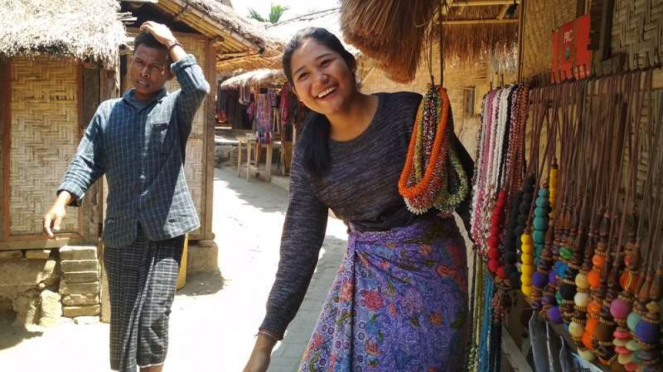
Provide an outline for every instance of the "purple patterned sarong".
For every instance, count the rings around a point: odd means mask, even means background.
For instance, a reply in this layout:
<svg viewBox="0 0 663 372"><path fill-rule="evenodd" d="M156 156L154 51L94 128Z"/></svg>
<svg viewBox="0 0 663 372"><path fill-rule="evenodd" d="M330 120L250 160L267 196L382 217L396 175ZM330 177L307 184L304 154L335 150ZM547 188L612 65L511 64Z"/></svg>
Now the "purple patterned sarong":
<svg viewBox="0 0 663 372"><path fill-rule="evenodd" d="M407 372L454 372L462 370L465 353L467 314L467 267L465 245L453 218L438 218L383 232L351 233L345 258L326 300L300 366L300 372Z"/></svg>

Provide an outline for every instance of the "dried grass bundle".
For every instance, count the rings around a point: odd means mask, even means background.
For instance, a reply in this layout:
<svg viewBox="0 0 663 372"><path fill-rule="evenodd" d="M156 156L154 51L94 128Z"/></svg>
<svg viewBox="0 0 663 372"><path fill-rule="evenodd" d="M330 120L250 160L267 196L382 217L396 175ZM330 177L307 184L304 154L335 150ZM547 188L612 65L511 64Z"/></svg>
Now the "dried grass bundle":
<svg viewBox="0 0 663 372"><path fill-rule="evenodd" d="M518 25L514 24L486 24L464 25L444 25L442 39L444 46L445 59L463 63L471 63L486 59L493 65L493 69L505 73L514 71L516 63Z"/></svg>
<svg viewBox="0 0 663 372"><path fill-rule="evenodd" d="M378 61L378 67L384 70L392 80L403 83L413 80L420 60L422 48L429 24L438 10L439 1L435 0L340 0L341 6L341 21L345 39L362 51L364 55Z"/></svg>
<svg viewBox="0 0 663 372"><path fill-rule="evenodd" d="M454 63L470 64L485 60L491 64L493 69L497 73L514 73L517 68L517 43L518 23L482 23L478 22L473 24L447 24L442 26L442 37L446 58ZM495 20L501 12L503 6L487 6L481 7L451 8L448 15L444 19L445 21L464 20ZM434 26L432 30L435 38L439 40L438 27ZM433 23L438 23L436 18Z"/></svg>
<svg viewBox="0 0 663 372"><path fill-rule="evenodd" d="M259 70L249 71L235 76L225 81L221 85L221 89L230 89L237 88L241 86L252 86L256 87L273 84L280 85L286 82L285 76L281 70L273 69L257 69Z"/></svg>
<svg viewBox="0 0 663 372"><path fill-rule="evenodd" d="M107 66L113 66L118 60L119 47L125 43L127 38L125 29L118 17L119 4L114 0L92 0L82 1L60 0L0 0L0 8L3 12L0 18L0 57L10 58L16 56L34 57L38 55L48 55L56 57L67 57L81 59L91 58L102 62Z"/></svg>

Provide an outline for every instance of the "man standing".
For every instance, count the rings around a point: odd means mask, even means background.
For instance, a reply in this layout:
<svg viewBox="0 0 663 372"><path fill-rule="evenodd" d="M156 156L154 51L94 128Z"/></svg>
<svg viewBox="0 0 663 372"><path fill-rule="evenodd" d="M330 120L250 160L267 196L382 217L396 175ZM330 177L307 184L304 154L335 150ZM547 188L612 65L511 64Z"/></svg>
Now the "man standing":
<svg viewBox="0 0 663 372"><path fill-rule="evenodd" d="M162 370L168 347L168 321L175 292L185 234L199 227L199 220L186 184L183 166L187 141L191 131L194 116L210 88L194 57L187 54L167 26L153 22L146 22L140 27L141 33L135 38L133 59L130 66L130 77L135 88L125 93L122 98L105 101L99 107L87 130L58 190L56 202L43 218L44 234L51 238L59 230L68 205L79 206L88 188L105 173L108 183L107 215L103 235L105 247L103 259L108 275L111 306L110 349L111 369L123 372L135 372L138 365L141 372L158 372ZM164 87L174 75L182 89L169 94Z"/></svg>

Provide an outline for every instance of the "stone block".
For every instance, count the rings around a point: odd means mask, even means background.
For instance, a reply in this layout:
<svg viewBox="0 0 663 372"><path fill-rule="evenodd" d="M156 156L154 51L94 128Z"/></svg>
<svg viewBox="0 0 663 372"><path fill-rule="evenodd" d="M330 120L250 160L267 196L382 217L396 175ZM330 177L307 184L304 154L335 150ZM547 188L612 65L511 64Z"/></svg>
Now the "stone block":
<svg viewBox="0 0 663 372"><path fill-rule="evenodd" d="M63 272L75 272L92 271L99 270L99 265L97 260L61 260L61 267Z"/></svg>
<svg viewBox="0 0 663 372"><path fill-rule="evenodd" d="M58 324L63 313L62 310L61 300L61 296L58 294L48 290L44 290L40 295L41 304L41 312L40 325L47 327L53 326Z"/></svg>
<svg viewBox="0 0 663 372"><path fill-rule="evenodd" d="M212 273L219 272L218 259L218 246L214 244L210 246L189 245L188 250L187 274L204 273Z"/></svg>
<svg viewBox="0 0 663 372"><path fill-rule="evenodd" d="M59 249L59 253L61 260L68 260L72 261L83 260L97 260L97 246L65 246Z"/></svg>
<svg viewBox="0 0 663 372"><path fill-rule="evenodd" d="M69 283L93 283L99 281L99 276L98 271L94 271L72 272L64 272L63 275L64 279Z"/></svg>
<svg viewBox="0 0 663 372"><path fill-rule="evenodd" d="M21 259L23 256L22 252L14 250L15 251L1 251L0 254L0 260L10 260Z"/></svg>
<svg viewBox="0 0 663 372"><path fill-rule="evenodd" d="M28 259L45 260L49 259L51 251L52 250L45 249L47 250L27 250L25 256Z"/></svg>
<svg viewBox="0 0 663 372"><path fill-rule="evenodd" d="M16 317L13 324L22 326L25 325L34 324L38 321L39 313L39 298L25 296L19 295L13 302L14 311L16 312Z"/></svg>
<svg viewBox="0 0 663 372"><path fill-rule="evenodd" d="M99 315L100 311L100 305L93 305L91 306L65 306L63 309L63 315L66 317L71 318L85 316L94 316Z"/></svg>
<svg viewBox="0 0 663 372"><path fill-rule="evenodd" d="M98 294L73 294L71 295L67 295L62 298L62 303L66 306L88 306L95 305L100 303Z"/></svg>
<svg viewBox="0 0 663 372"><path fill-rule="evenodd" d="M22 260L0 261L0 287L9 287L32 286L36 287L39 283L47 281L52 281L57 278L56 267L56 261L52 259L44 261L42 260L30 260L20 259Z"/></svg>
<svg viewBox="0 0 663 372"><path fill-rule="evenodd" d="M59 293L62 295L83 294L98 294L100 291L100 283L70 283L63 279L60 283Z"/></svg>

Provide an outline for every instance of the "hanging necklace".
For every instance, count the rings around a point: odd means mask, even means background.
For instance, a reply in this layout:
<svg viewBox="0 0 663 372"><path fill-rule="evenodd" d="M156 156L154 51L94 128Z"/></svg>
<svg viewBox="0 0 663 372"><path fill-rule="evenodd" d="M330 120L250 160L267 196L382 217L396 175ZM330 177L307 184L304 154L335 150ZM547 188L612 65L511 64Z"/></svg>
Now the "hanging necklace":
<svg viewBox="0 0 663 372"><path fill-rule="evenodd" d="M399 190L411 212L417 214L422 214L435 207L442 212L453 212L465 198L469 189L469 183L460 163L455 149L450 144L450 138L453 134L453 126L449 98L444 88L431 85L428 93L421 104L416 117L405 165L398 184ZM449 190L449 172L453 172L457 183L455 190Z"/></svg>

